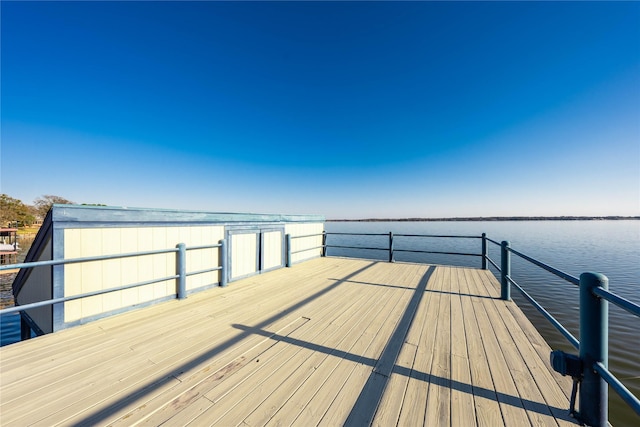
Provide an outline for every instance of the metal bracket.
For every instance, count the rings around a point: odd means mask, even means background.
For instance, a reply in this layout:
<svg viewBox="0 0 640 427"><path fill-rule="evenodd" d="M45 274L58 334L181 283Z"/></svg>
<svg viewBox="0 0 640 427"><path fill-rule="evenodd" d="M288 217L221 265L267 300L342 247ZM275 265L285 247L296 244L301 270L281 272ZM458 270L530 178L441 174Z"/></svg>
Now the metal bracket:
<svg viewBox="0 0 640 427"><path fill-rule="evenodd" d="M550 363L553 369L564 376L568 375L573 378L573 384L570 401L569 415L574 418L578 419L579 415L575 408L576 398L579 383L581 382L583 374L583 363L579 356L566 353L560 350L551 351L550 358Z"/></svg>

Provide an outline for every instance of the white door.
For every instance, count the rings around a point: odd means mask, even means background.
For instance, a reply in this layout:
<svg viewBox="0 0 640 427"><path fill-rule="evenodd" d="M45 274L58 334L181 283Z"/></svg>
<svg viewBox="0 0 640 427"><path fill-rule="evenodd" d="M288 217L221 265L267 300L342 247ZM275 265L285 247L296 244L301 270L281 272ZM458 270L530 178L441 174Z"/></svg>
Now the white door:
<svg viewBox="0 0 640 427"><path fill-rule="evenodd" d="M238 232L230 233L230 255L229 259L230 275L229 279L234 280L243 277L249 276L259 271L259 232L254 231L252 232Z"/></svg>
<svg viewBox="0 0 640 427"><path fill-rule="evenodd" d="M284 239L283 230L263 230L261 233L261 261L260 270L265 271L283 267L284 265Z"/></svg>

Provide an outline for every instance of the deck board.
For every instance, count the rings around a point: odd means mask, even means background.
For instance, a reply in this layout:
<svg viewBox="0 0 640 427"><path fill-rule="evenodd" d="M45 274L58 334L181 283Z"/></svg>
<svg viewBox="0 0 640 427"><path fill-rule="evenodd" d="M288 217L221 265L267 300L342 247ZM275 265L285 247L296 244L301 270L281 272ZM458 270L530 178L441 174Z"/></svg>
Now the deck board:
<svg viewBox="0 0 640 427"><path fill-rule="evenodd" d="M4 426L41 425L299 425L480 425L562 425L575 424L567 415L570 380L551 371L548 364L549 347L513 302L499 301L499 283L488 271L467 268L335 258L321 258L230 283L227 288L218 288L102 320L0 349L0 424Z"/></svg>

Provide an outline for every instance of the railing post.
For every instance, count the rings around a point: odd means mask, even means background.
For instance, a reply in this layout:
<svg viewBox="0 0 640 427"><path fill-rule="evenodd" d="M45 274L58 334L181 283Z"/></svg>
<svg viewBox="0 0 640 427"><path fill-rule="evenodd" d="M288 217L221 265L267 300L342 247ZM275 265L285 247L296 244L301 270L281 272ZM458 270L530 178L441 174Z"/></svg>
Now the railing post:
<svg viewBox="0 0 640 427"><path fill-rule="evenodd" d="M220 271L220 287L226 287L229 274L228 265L228 261L227 242L224 238L218 242L221 244L220 251L220 264L222 268Z"/></svg>
<svg viewBox="0 0 640 427"><path fill-rule="evenodd" d="M510 284L509 280L511 275L511 264L509 246L510 245L508 241L502 241L501 244L501 300L511 300L510 293Z"/></svg>
<svg viewBox="0 0 640 427"><path fill-rule="evenodd" d="M186 244L180 242L177 246L178 249L176 261L176 274L178 275L177 282L177 299L186 299Z"/></svg>
<svg viewBox="0 0 640 427"><path fill-rule="evenodd" d="M598 286L608 290L608 278L602 274L586 272L580 275L580 342L579 351L580 357L583 362L583 377L580 383L579 415L581 421L591 426L606 426L608 414L608 390L606 382L593 368L594 362L600 362L608 367L608 302L593 294L593 289Z"/></svg>
<svg viewBox="0 0 640 427"><path fill-rule="evenodd" d="M286 234L286 267L291 267L292 261L292 257L291 250L292 252L291 246L292 248L291 240L291 236L290 234Z"/></svg>
<svg viewBox="0 0 640 427"><path fill-rule="evenodd" d="M391 263L395 262L394 259L393 237L393 232L389 232L389 262Z"/></svg>
<svg viewBox="0 0 640 427"><path fill-rule="evenodd" d="M20 325L21 337L21 341L27 340L31 338L31 329L29 325L25 320L23 317L21 312L20 315Z"/></svg>
<svg viewBox="0 0 640 427"><path fill-rule="evenodd" d="M488 266L487 265L487 259L488 255L487 250L487 246L486 233L482 233L482 262L481 267L483 270L487 270Z"/></svg>
<svg viewBox="0 0 640 427"><path fill-rule="evenodd" d="M322 235L322 257L326 257L327 249L326 244L326 240L327 236L326 231L323 230Z"/></svg>

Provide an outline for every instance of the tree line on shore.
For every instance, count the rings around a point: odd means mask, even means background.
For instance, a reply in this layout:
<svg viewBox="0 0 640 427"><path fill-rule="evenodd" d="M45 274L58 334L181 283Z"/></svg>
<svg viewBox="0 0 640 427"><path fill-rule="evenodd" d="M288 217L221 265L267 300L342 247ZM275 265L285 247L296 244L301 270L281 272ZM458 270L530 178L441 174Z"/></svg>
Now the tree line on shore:
<svg viewBox="0 0 640 427"><path fill-rule="evenodd" d="M27 204L20 200L12 197L6 194L0 194L0 226L4 227L9 225L13 226L22 227L29 226L43 220L53 204L73 204L73 202L59 196L53 195L43 195L35 199L31 205Z"/></svg>

